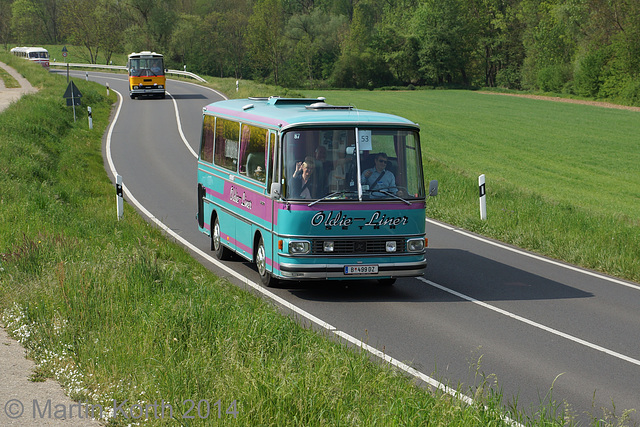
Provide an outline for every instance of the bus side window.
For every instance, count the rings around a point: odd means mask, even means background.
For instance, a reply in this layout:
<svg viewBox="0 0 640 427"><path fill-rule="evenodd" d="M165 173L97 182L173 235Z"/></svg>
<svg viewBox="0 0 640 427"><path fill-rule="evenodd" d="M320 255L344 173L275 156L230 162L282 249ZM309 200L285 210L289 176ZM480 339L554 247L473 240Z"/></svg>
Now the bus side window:
<svg viewBox="0 0 640 427"><path fill-rule="evenodd" d="M200 156L201 160L209 163L213 163L213 149L215 130L215 117L211 116L205 115L203 121L203 125L201 147L201 151Z"/></svg>
<svg viewBox="0 0 640 427"><path fill-rule="evenodd" d="M264 183L266 175L266 157L267 139L268 131L265 129L247 125L242 125L241 152L240 158L241 160L241 173L245 174L249 177Z"/></svg>
<svg viewBox="0 0 640 427"><path fill-rule="evenodd" d="M214 148L214 163L219 166L234 172L237 172L238 154L238 141L240 129L239 123L228 120L218 118L216 121L216 134Z"/></svg>

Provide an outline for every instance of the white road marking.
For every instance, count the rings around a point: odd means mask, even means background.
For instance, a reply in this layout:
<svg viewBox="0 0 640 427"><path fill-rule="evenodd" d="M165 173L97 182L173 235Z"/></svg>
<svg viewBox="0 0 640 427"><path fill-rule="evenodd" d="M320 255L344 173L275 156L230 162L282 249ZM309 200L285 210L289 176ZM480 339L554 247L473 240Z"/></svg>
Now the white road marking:
<svg viewBox="0 0 640 427"><path fill-rule="evenodd" d="M427 284L465 300L473 303L490 310L506 316L539 329L561 337L592 349L596 350L627 362L640 366L640 360L638 360L598 345L589 342L558 330L541 324L523 317L499 308L448 288L426 279L419 277L417 279Z"/></svg>
<svg viewBox="0 0 640 427"><path fill-rule="evenodd" d="M458 228L427 218L426 222L465 236L499 248L513 252L517 254L541 261L570 270L594 277L603 280L637 290L640 290L640 285L625 281L599 273L587 270L537 255L526 251L493 241Z"/></svg>
<svg viewBox="0 0 640 427"><path fill-rule="evenodd" d="M194 157L197 159L198 155L188 142L184 134L182 129L178 106L176 101L174 97L166 90L166 94L170 96L173 102L178 130L181 138L184 144ZM224 99L227 99L227 97L221 93L215 90L216 89L207 88L208 89L214 92L218 95ZM207 87L188 82L180 82L183 83L192 84L197 86L201 88L206 88Z"/></svg>
<svg viewBox="0 0 640 427"><path fill-rule="evenodd" d="M179 134L184 144L194 157L197 159L198 155L188 142L184 134L182 129L178 106L176 101L174 97L167 91L164 92L171 97L174 107L177 126Z"/></svg>

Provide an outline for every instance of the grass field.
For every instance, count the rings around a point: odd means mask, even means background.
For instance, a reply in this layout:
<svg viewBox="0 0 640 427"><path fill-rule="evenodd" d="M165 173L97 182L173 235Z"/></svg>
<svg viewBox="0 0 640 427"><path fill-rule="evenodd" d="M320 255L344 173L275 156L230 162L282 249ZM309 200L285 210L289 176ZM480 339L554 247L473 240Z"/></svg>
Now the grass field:
<svg viewBox="0 0 640 427"><path fill-rule="evenodd" d="M640 116L638 112L472 92L431 90L406 92L349 91L307 92L307 96L325 96L330 104L353 104L359 108L384 111L406 117L420 124L426 180L437 179L441 182L439 197L428 201L427 215L550 256L640 282L640 139ZM488 220L483 222L479 220L477 176L486 174Z"/></svg>

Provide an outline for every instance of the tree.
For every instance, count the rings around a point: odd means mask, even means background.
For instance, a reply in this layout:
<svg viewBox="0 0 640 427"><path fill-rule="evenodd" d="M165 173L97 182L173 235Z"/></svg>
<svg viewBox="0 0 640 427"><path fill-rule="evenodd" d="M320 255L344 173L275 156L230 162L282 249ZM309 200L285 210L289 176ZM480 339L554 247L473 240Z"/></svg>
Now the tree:
<svg viewBox="0 0 640 427"><path fill-rule="evenodd" d="M564 86L571 78L572 63L577 47L575 38L571 37L572 32L571 27L565 13L563 0L523 0L521 4L523 16L525 17L525 28L523 34L523 43L526 57L523 64L522 78L524 87L558 92L562 91Z"/></svg>
<svg viewBox="0 0 640 427"><path fill-rule="evenodd" d="M120 3L116 0L75 0L66 3L62 16L66 34L70 43L85 47L87 54L87 62L92 63L98 63L98 54L102 51L107 65L113 53L122 50L122 33L127 23Z"/></svg>
<svg viewBox="0 0 640 427"><path fill-rule="evenodd" d="M11 6L12 22L12 29L17 38L31 44L41 43L52 44L56 44L60 39L60 35L59 31L61 15L61 0L15 0Z"/></svg>
<svg viewBox="0 0 640 427"><path fill-rule="evenodd" d="M221 34L221 45L223 52L224 61L220 71L221 77L225 67L228 68L234 77L239 80L243 75L243 70L247 63L247 53L249 42L248 43L247 30L251 9L247 2L238 1L233 3L236 8L223 12L219 26Z"/></svg>
<svg viewBox="0 0 640 427"><path fill-rule="evenodd" d="M275 84L279 85L279 77L280 69L283 59L285 42L284 35L284 16L281 0L260 0L254 5L253 13L249 19L249 25L247 33L247 41L249 48L249 52L255 67L263 72L271 75Z"/></svg>
<svg viewBox="0 0 640 427"><path fill-rule="evenodd" d="M305 80L313 86L313 82L326 79L332 72L333 64L340 53L340 36L346 29L346 17L327 14L318 9L314 9L310 13L294 15L289 20L286 26L288 30L286 34L290 46L289 50L290 54L286 63L288 70L289 81L294 85L299 85L301 81Z"/></svg>
<svg viewBox="0 0 640 427"><path fill-rule="evenodd" d="M133 50L156 50L162 52L167 48L174 25L178 20L178 13L175 7L176 0L127 0L127 4L135 23L128 28L127 35L128 42Z"/></svg>
<svg viewBox="0 0 640 427"><path fill-rule="evenodd" d="M105 64L110 64L112 53L123 52L123 34L130 20L123 7L122 3L118 0L97 0L93 14L97 26L96 30L99 32L99 46L102 50L105 58Z"/></svg>
<svg viewBox="0 0 640 427"><path fill-rule="evenodd" d="M413 30L417 37L419 49L418 53L420 69L425 79L433 84L458 84L469 85L468 69L472 63L472 56L477 46L477 39L468 12L462 0L454 0L443 2L436 0L427 0L417 9L413 23Z"/></svg>
<svg viewBox="0 0 640 427"><path fill-rule="evenodd" d="M418 0L400 0L386 5L381 21L376 27L376 30L372 37L372 44L374 49L384 60L397 81L406 84L418 84L421 80L418 63L418 52L417 38L413 32L410 24L413 18L414 12L418 5Z"/></svg>
<svg viewBox="0 0 640 427"><path fill-rule="evenodd" d="M11 40L11 34L12 36L11 27L12 14L11 11L11 0L0 0L0 44L4 44L6 50L8 48L8 44Z"/></svg>

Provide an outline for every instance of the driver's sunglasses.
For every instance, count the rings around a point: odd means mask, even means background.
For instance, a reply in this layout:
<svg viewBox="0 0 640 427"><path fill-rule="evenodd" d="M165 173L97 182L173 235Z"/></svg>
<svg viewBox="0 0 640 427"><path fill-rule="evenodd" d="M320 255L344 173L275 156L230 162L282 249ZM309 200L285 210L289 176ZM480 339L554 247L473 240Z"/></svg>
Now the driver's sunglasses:
<svg viewBox="0 0 640 427"><path fill-rule="evenodd" d="M382 159L378 159L378 162L386 164L387 162L387 160Z"/></svg>

